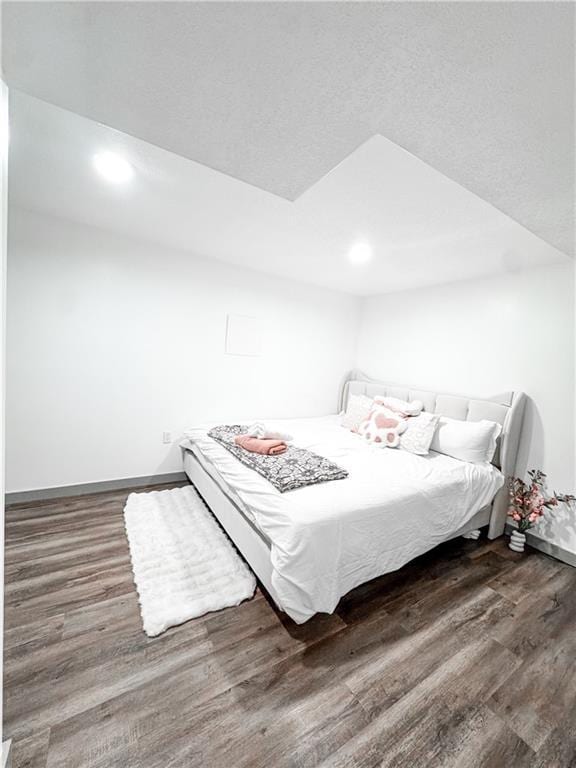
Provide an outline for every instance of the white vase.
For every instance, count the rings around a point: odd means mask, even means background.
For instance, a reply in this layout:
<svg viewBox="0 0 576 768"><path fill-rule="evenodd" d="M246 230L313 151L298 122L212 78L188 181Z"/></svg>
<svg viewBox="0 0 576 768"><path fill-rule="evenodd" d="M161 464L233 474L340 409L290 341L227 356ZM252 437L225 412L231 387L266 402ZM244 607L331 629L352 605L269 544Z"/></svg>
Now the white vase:
<svg viewBox="0 0 576 768"><path fill-rule="evenodd" d="M524 552L526 540L526 535L516 530L514 530L511 535L509 546L510 549L516 552Z"/></svg>

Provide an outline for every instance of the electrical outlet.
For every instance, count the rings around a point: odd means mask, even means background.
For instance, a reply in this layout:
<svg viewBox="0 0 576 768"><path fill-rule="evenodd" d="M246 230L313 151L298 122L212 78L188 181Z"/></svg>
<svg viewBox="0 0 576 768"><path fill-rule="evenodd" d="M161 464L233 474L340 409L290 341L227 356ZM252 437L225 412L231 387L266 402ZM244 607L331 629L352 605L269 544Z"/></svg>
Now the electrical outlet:
<svg viewBox="0 0 576 768"><path fill-rule="evenodd" d="M167 431L162 432L162 440L163 444L170 444L172 441L172 436L171 432Z"/></svg>

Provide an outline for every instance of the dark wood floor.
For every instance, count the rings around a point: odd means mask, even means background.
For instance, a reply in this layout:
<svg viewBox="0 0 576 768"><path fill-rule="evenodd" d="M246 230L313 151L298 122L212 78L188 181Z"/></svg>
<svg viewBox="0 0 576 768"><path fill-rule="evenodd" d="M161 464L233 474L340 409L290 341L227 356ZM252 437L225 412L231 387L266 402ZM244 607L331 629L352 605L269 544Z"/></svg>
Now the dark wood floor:
<svg viewBox="0 0 576 768"><path fill-rule="evenodd" d="M457 540L349 594L333 616L319 616L299 628L274 610L261 592L243 605L197 619L150 640L142 632L121 514L127 493L110 493L75 499L14 506L6 512L5 736L14 738L14 768L284 768L323 766L350 768L444 766L449 767L555 768L576 766L576 570L541 554L513 555L502 541L492 543Z"/></svg>

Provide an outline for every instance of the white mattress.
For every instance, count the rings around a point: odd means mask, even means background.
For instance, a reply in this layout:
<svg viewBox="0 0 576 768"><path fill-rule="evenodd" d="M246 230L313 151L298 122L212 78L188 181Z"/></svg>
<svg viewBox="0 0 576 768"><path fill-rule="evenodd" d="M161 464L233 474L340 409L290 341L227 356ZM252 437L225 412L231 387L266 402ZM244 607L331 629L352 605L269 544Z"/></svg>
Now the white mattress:
<svg viewBox="0 0 576 768"><path fill-rule="evenodd" d="M504 482L502 474L491 464L472 464L434 453L421 457L399 450L376 447L340 426L340 416L278 421L271 426L293 434L295 444L327 457L348 470L349 477L280 494L268 481L235 459L233 455L206 434L213 424L187 430L186 437L216 471L232 498L255 523L270 542L273 571L272 582L284 610L299 624L318 612L332 612L342 596L356 586L386 572L395 570L414 558L449 538L491 500Z"/></svg>

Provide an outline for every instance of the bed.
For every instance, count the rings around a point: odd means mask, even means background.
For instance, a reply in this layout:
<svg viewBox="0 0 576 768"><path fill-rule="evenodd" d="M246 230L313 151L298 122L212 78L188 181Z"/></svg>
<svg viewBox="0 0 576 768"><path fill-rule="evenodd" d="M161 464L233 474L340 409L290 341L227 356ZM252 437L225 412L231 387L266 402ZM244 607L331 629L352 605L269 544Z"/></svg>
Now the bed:
<svg viewBox="0 0 576 768"><path fill-rule="evenodd" d="M493 463L470 464L436 452L420 457L406 451L375 447L342 427L338 415L315 418L274 421L274 426L292 434L295 443L330 459L348 471L347 478L279 493L268 481L244 465L206 433L215 424L204 424L188 431L182 445L186 473L279 608L300 624L319 612L333 613L341 597L359 584L396 569L444 541L486 527L491 539L503 534L507 507L506 477L514 473L525 398L522 393L507 393L487 399L470 398L389 385L355 373L343 383L338 404L343 409L350 394L383 395L424 402L425 410L461 420L494 420L503 426Z"/></svg>

